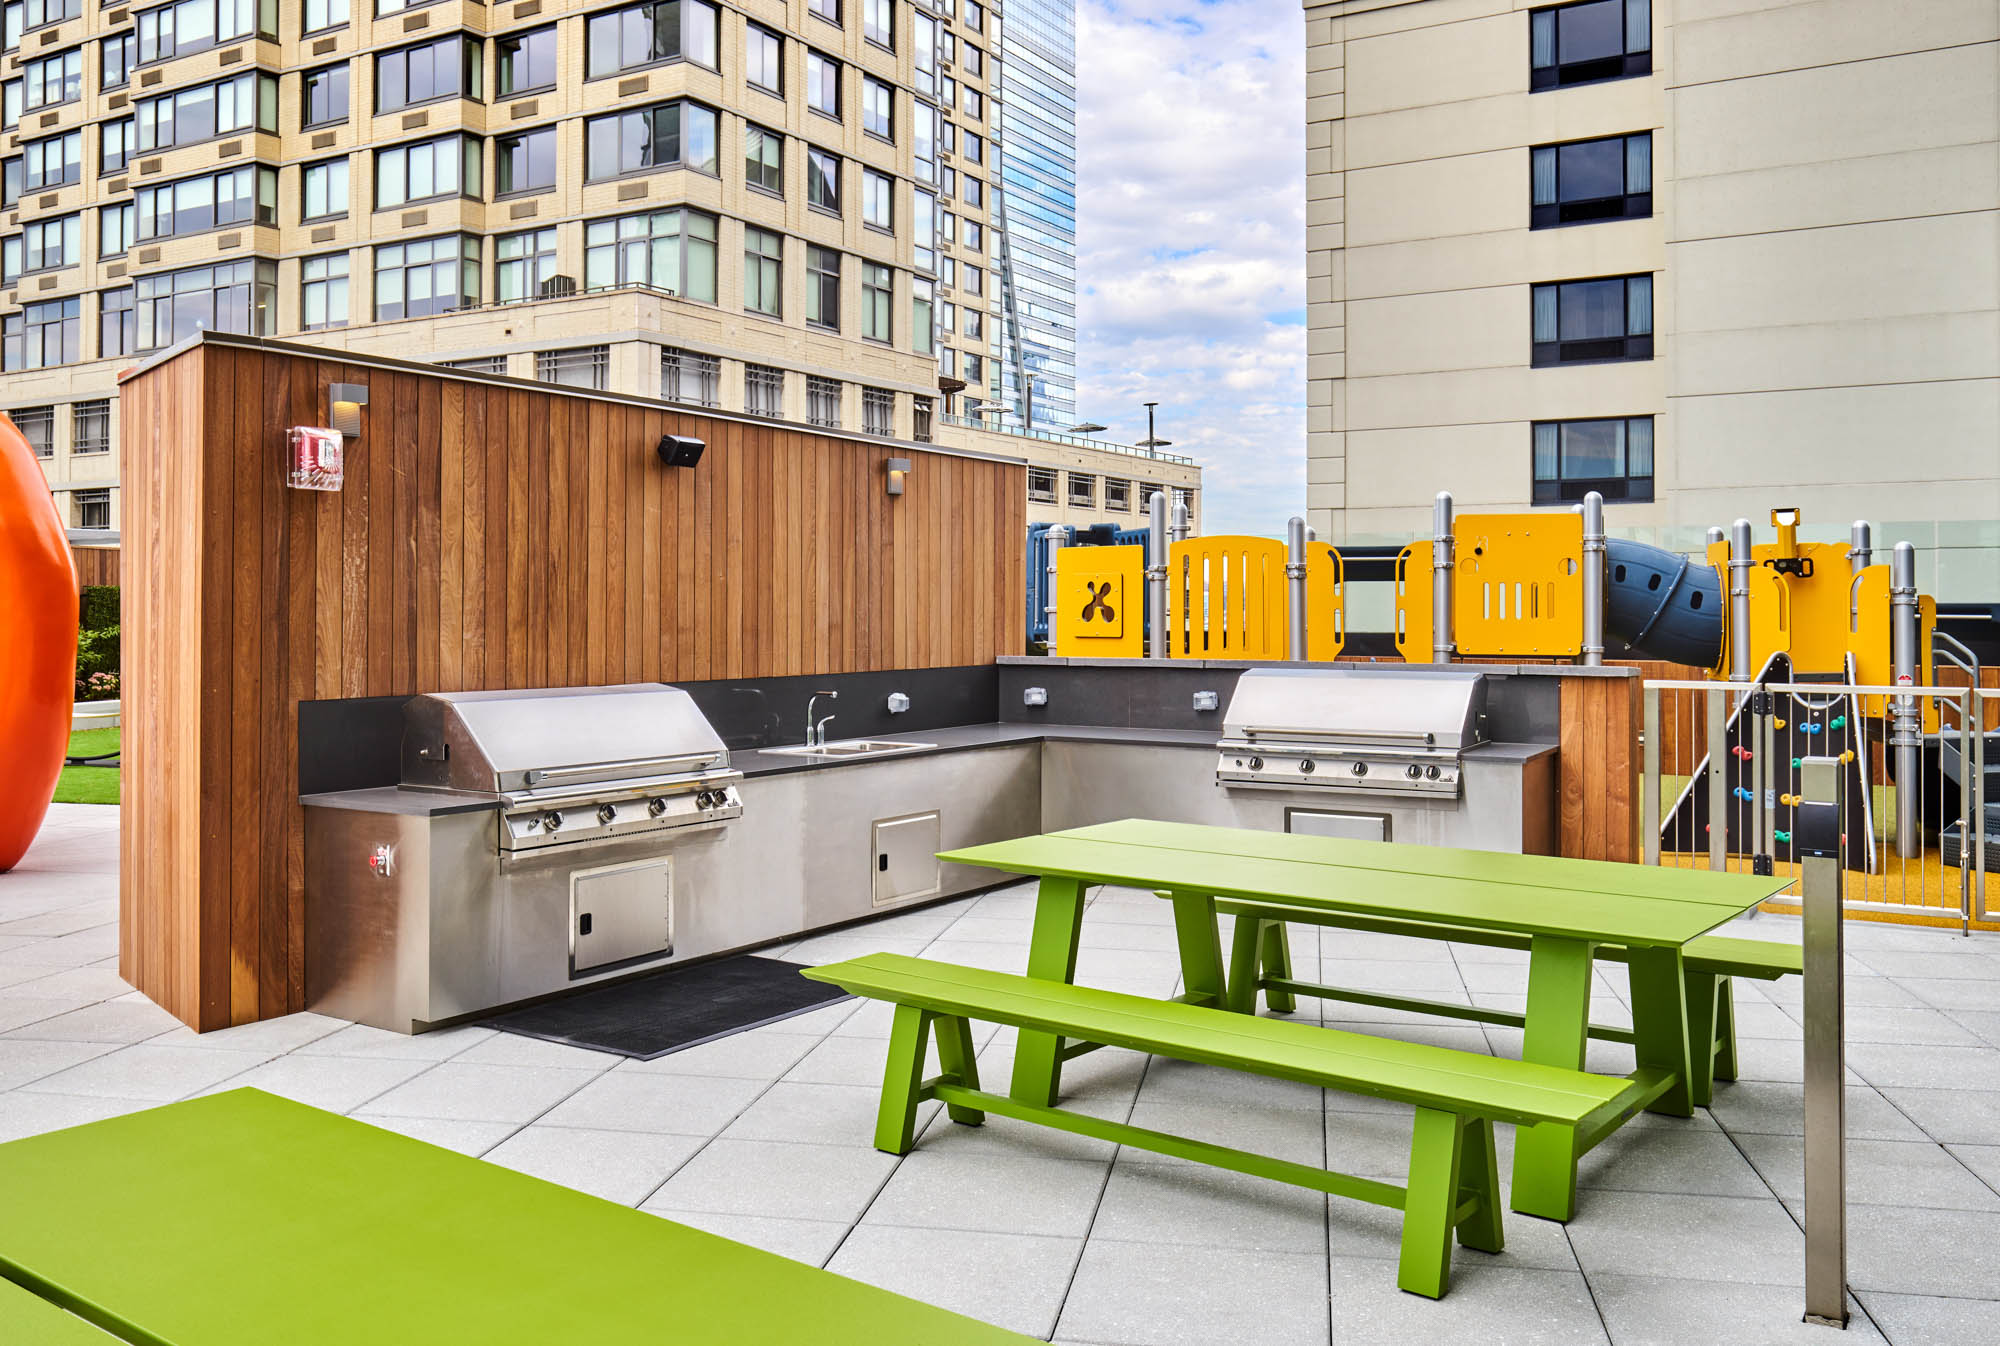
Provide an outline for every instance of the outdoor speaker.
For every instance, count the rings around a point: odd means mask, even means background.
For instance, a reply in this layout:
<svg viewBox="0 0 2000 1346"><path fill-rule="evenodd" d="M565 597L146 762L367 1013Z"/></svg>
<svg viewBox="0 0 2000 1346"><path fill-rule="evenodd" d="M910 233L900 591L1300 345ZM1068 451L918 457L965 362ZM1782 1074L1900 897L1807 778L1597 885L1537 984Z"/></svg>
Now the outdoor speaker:
<svg viewBox="0 0 2000 1346"><path fill-rule="evenodd" d="M663 434L658 442L657 451L662 463L671 468L694 468L705 450L705 443L697 438Z"/></svg>

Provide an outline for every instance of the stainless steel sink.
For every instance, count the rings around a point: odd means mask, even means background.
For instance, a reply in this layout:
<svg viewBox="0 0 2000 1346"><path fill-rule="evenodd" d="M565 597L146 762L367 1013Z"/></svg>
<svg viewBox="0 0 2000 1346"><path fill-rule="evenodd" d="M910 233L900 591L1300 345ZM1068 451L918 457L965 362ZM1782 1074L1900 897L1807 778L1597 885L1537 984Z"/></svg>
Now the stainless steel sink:
<svg viewBox="0 0 2000 1346"><path fill-rule="evenodd" d="M770 753L785 755L820 756L839 758L852 758L934 748L936 744L910 741L870 740L845 740L832 742L817 746L803 745L766 749Z"/></svg>

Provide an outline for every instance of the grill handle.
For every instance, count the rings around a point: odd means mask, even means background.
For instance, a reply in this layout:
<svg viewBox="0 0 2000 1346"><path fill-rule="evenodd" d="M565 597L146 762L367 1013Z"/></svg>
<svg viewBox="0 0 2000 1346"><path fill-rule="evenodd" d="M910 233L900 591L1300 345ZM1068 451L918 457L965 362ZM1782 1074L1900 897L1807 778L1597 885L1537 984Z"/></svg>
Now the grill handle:
<svg viewBox="0 0 2000 1346"><path fill-rule="evenodd" d="M702 753L602 762L583 766L530 769L523 774L526 782L532 784L585 778L603 780L616 779L640 774L642 770L654 774L663 774L693 764L706 765L718 760L714 754Z"/></svg>
<svg viewBox="0 0 2000 1346"><path fill-rule="evenodd" d="M1337 745L1362 742L1436 744L1436 733L1431 731L1367 730L1320 730L1273 728L1258 728L1243 730L1243 738L1252 741L1281 742L1285 741L1321 743Z"/></svg>

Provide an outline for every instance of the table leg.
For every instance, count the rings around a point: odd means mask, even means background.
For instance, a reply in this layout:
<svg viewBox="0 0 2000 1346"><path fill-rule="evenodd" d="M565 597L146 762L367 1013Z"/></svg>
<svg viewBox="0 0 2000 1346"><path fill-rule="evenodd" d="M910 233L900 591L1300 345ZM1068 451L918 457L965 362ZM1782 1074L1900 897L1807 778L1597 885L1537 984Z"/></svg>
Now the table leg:
<svg viewBox="0 0 2000 1346"><path fill-rule="evenodd" d="M1542 936L1532 938L1529 985L1524 1029L1523 1060L1577 1071L1584 1064L1589 1018L1593 949L1589 942ZM1511 1205L1516 1212L1566 1222L1574 1212L1579 1148L1575 1128L1545 1123L1517 1130Z"/></svg>
<svg viewBox="0 0 2000 1346"><path fill-rule="evenodd" d="M1183 974L1183 991L1190 1003L1225 1006L1227 1002L1215 902L1212 895L1174 891L1172 897L1177 939Z"/></svg>
<svg viewBox="0 0 2000 1346"><path fill-rule="evenodd" d="M1692 1116L1695 1073L1691 1057L1682 952L1679 948L1632 948L1628 954L1637 1065L1672 1072L1676 1083L1646 1108L1650 1112L1682 1117Z"/></svg>
<svg viewBox="0 0 2000 1346"><path fill-rule="evenodd" d="M1691 1100L1697 1106L1708 1106L1712 1100L1716 1061L1716 1037L1721 990L1727 979L1714 973L1690 969L1685 972L1684 987L1688 1017L1687 1034L1691 1068Z"/></svg>
<svg viewBox="0 0 2000 1346"><path fill-rule="evenodd" d="M1031 977L1073 983L1084 900L1084 885L1080 880L1050 876L1040 880L1026 973ZM1017 1101L1044 1107L1054 1106L1059 1094L1062 1040L1058 1035L1021 1029L1018 1034L1010 1095Z"/></svg>

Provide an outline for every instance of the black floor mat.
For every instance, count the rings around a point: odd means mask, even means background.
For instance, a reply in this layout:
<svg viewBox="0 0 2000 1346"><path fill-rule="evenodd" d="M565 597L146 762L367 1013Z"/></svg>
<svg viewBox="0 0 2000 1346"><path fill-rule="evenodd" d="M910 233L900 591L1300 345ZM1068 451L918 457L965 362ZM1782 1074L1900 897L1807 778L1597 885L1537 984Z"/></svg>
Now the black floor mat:
<svg viewBox="0 0 2000 1346"><path fill-rule="evenodd" d="M799 1014L850 997L838 987L801 977L799 964L753 955L743 955L658 973L544 1002L487 1019L482 1025L502 1031L640 1059L651 1059Z"/></svg>

